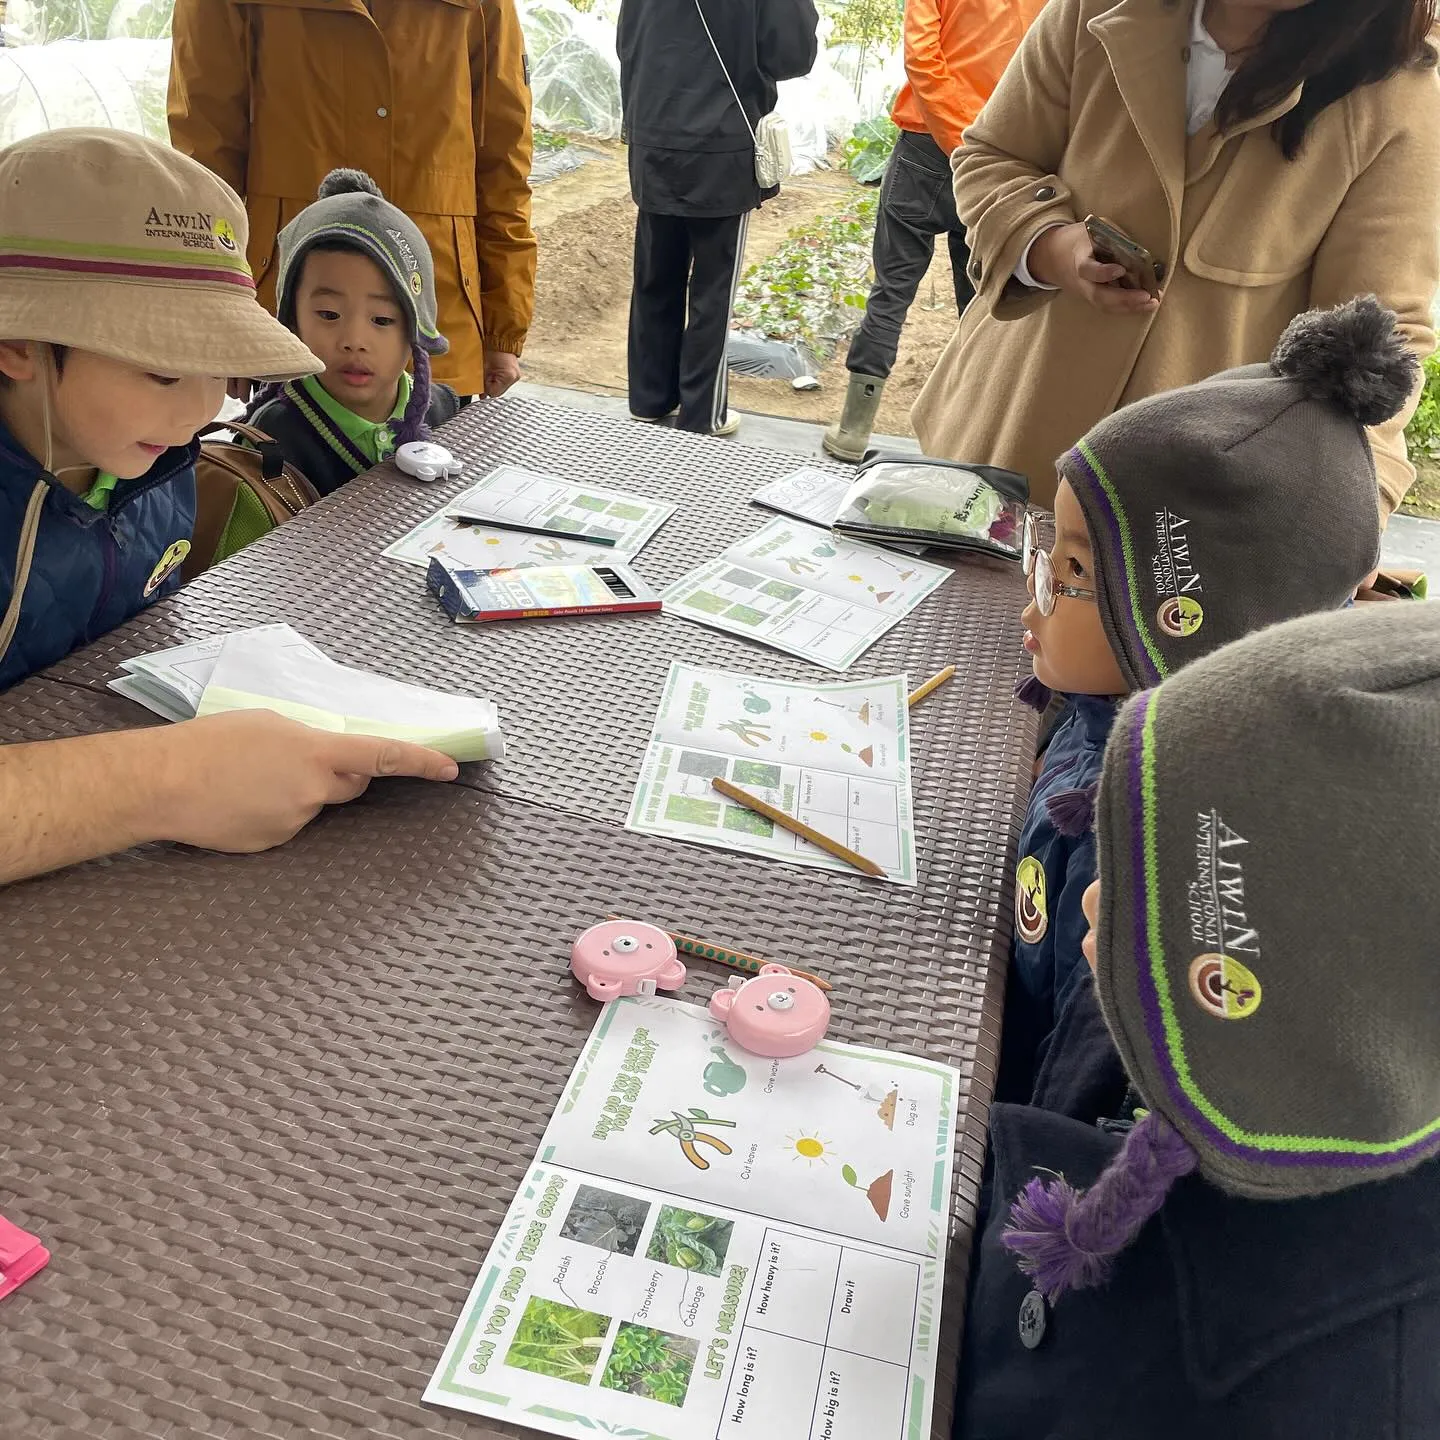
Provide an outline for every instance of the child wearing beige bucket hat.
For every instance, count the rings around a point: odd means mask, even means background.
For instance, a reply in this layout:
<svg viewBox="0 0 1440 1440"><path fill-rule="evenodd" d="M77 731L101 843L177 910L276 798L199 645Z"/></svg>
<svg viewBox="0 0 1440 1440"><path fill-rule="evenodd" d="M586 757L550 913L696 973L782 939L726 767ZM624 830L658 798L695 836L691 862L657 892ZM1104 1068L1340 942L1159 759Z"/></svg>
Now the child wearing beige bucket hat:
<svg viewBox="0 0 1440 1440"><path fill-rule="evenodd" d="M202 165L161 144L117 131L73 129L40 134L0 150L0 690L115 627L177 586L195 517L195 433L218 413L231 374L289 380L322 368L308 348L260 307L245 258L248 220L240 198Z"/></svg>

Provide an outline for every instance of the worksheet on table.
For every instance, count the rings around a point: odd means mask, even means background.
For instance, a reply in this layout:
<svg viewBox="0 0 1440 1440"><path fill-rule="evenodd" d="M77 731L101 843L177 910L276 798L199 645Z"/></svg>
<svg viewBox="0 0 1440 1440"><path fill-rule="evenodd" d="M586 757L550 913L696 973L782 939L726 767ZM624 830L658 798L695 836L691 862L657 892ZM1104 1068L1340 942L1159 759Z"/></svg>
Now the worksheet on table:
<svg viewBox="0 0 1440 1440"><path fill-rule="evenodd" d="M881 547L847 540L807 524L778 517L665 590L665 610L722 630L747 637L835 671L843 671L950 576L951 570Z"/></svg>
<svg viewBox="0 0 1440 1440"><path fill-rule="evenodd" d="M916 879L906 677L809 683L785 682L691 666L672 662L626 824L629 829L851 874L849 864L716 791L710 782L720 776L881 866L893 882L912 885Z"/></svg>
<svg viewBox="0 0 1440 1440"><path fill-rule="evenodd" d="M590 563L606 557L623 560L633 557L675 511L675 504L596 486L582 485L504 464L461 493L382 552L386 556L424 567L437 554L468 568L517 568L525 566ZM552 535L533 535L493 526L456 522L457 513L556 531ZM593 534L613 543L590 544L574 537Z"/></svg>
<svg viewBox="0 0 1440 1440"><path fill-rule="evenodd" d="M959 1078L952 1068L920 1058L828 1042L792 1059L763 1059L739 1049L704 1009L667 998L631 998L605 1007L460 1316L424 1399L565 1436L606 1434L644 1440L928 1440L933 1405Z"/></svg>

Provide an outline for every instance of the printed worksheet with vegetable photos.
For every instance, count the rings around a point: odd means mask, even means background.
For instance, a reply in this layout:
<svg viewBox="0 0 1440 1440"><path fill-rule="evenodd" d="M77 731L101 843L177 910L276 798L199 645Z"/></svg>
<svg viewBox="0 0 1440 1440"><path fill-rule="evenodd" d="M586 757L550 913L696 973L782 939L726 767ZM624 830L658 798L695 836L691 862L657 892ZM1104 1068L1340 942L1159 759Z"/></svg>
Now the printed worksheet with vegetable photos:
<svg viewBox="0 0 1440 1440"><path fill-rule="evenodd" d="M606 559L630 560L678 508L673 504L598 486L583 485L505 464L450 500L435 513L385 549L383 555L423 567L437 554L464 567L479 569L593 563ZM476 523L457 523L455 515L476 516L546 529L554 533L537 535ZM598 537L602 543L589 543L586 537Z"/></svg>
<svg viewBox="0 0 1440 1440"><path fill-rule="evenodd" d="M916 865L905 675L864 681L784 682L691 666L673 661L627 819L629 829L850 874L857 873L844 861L715 791L711 780L720 776L881 866L891 882L915 884Z"/></svg>
<svg viewBox="0 0 1440 1440"><path fill-rule="evenodd" d="M603 1010L522 1186L476 1280L424 1398L564 1436L608 1435L633 1440L928 1440L933 1405L958 1093L957 1073L932 1061L829 1042L790 1060L763 1059L741 1050L703 1008L664 998L618 1000Z"/></svg>
<svg viewBox="0 0 1440 1440"><path fill-rule="evenodd" d="M731 546L723 555L698 567L664 591L665 611L759 642L835 671L843 671L951 576L951 570L884 547L851 541L802 522L777 517L755 534Z"/></svg>

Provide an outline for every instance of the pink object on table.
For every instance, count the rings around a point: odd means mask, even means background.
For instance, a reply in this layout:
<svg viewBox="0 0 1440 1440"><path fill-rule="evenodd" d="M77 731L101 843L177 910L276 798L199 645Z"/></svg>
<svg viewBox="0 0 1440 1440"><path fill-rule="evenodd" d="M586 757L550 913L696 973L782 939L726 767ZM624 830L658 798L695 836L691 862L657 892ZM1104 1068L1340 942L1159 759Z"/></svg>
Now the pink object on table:
<svg viewBox="0 0 1440 1440"><path fill-rule="evenodd" d="M729 988L715 992L709 1003L709 1014L726 1025L730 1038L750 1053L770 1058L785 1058L800 1055L813 1048L825 1035L830 1017L830 1005L822 990L780 964L767 964L751 979L732 978Z"/></svg>
<svg viewBox="0 0 1440 1440"><path fill-rule="evenodd" d="M579 936L572 946L571 969L593 998L604 1003L624 995L654 995L657 989L675 990L683 984L687 969L678 958L676 946L667 932L647 923L621 920L595 925Z"/></svg>
<svg viewBox="0 0 1440 1440"><path fill-rule="evenodd" d="M29 1279L47 1264L51 1254L36 1237L0 1217L0 1300L8 1295Z"/></svg>

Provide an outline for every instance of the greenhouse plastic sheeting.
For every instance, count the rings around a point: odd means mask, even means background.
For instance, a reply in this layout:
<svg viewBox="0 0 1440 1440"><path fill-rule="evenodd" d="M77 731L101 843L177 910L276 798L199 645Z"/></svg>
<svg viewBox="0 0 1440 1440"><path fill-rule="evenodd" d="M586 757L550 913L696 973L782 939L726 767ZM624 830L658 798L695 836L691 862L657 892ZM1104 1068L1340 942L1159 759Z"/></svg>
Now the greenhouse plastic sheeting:
<svg viewBox="0 0 1440 1440"><path fill-rule="evenodd" d="M166 105L170 50L169 40L118 39L86 41L67 40L47 45L0 49L0 146L36 133L69 126L92 126L116 128L168 141Z"/></svg>
<svg viewBox="0 0 1440 1440"><path fill-rule="evenodd" d="M534 125L538 128L610 139L619 138L621 128L620 88L615 23L599 15L579 13L565 0L521 0L521 18L530 62Z"/></svg>
<svg viewBox="0 0 1440 1440"><path fill-rule="evenodd" d="M109 38L161 39L170 36L174 0L8 0L4 7L4 38L7 46L33 46L64 40L97 40Z"/></svg>

